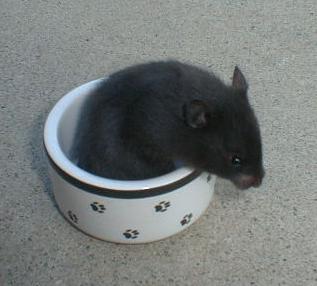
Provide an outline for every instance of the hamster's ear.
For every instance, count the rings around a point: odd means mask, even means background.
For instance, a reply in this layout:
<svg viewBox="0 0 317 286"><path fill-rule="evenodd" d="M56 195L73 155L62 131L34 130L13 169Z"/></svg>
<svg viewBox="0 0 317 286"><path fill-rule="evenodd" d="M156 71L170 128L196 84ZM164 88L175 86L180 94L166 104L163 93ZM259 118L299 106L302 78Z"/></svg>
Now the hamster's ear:
<svg viewBox="0 0 317 286"><path fill-rule="evenodd" d="M209 109L207 105L204 101L198 100L192 100L192 101L186 104L184 104L183 109L183 117L187 125L193 128L201 128L206 127L208 123L210 118L210 113Z"/></svg>
<svg viewBox="0 0 317 286"><path fill-rule="evenodd" d="M247 81L246 80L240 69L239 70L238 66L235 66L234 73L233 72L232 87L235 89L243 91L247 91L248 87Z"/></svg>

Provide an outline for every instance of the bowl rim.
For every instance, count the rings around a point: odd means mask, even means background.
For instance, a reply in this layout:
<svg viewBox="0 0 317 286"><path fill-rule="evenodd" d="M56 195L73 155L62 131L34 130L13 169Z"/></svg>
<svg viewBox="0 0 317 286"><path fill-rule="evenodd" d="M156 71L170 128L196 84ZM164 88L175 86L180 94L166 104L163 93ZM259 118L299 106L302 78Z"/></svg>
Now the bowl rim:
<svg viewBox="0 0 317 286"><path fill-rule="evenodd" d="M58 100L48 115L44 127L44 147L51 166L61 175L73 184L79 183L81 187L86 186L85 189L90 185L89 189L109 190L117 192L149 192L153 191L157 193L158 189L165 189L165 192L169 191L186 184L198 177L203 172L187 167L182 167L172 172L158 177L142 180L118 180L100 177L81 169L68 159L60 147L58 139L58 131L59 123L64 113L77 97L84 93L88 93L94 90L98 84L107 79L108 78L102 78L85 83L73 89Z"/></svg>

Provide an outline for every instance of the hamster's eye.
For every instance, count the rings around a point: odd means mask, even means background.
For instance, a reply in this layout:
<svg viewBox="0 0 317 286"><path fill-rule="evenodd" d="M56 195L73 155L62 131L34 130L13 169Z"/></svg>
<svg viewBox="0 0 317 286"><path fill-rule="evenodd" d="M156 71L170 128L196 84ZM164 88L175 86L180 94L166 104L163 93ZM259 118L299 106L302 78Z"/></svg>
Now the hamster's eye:
<svg viewBox="0 0 317 286"><path fill-rule="evenodd" d="M236 155L235 154L232 158L232 162L231 160L233 166L238 167L240 167L242 163L242 162L241 158Z"/></svg>

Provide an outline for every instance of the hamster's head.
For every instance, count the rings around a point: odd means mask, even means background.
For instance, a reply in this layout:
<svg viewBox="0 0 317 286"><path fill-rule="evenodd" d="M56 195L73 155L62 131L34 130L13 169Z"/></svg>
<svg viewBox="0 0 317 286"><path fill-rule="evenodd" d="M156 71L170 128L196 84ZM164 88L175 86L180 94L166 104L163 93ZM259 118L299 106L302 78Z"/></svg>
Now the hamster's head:
<svg viewBox="0 0 317 286"><path fill-rule="evenodd" d="M260 186L264 175L264 170L262 162L262 148L260 130L256 117L249 103L247 95L247 83L241 71L236 67L234 71L232 86L228 87L222 91L221 97L211 101L205 100L193 100L184 107L184 118L188 129L191 129L192 136L187 142L186 154L183 155L185 161L193 166L210 172L219 176L230 180L240 189L246 189L250 187L256 187Z"/></svg>

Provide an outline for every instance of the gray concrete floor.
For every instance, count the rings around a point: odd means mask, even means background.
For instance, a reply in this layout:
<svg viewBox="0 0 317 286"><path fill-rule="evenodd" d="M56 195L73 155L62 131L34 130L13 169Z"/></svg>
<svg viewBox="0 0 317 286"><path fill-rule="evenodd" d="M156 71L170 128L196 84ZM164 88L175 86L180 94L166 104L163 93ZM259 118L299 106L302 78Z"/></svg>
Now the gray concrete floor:
<svg viewBox="0 0 317 286"><path fill-rule="evenodd" d="M116 285L120 286L201 285L317 285L317 180L316 173L317 151L317 99L316 95L317 45L317 1L259 1L208 1L204 0L180 1L116 1L94 0L88 1L2 0L0 5L1 97L1 181L1 226L0 254L1 262L0 285ZM113 71L130 64L171 57L211 68L228 82L235 64L239 64L249 80L251 101L257 112L262 128L267 175L261 188L240 192L228 182L221 180L217 182L215 197L206 214L185 232L166 240L147 245L129 246L111 244L90 238L70 226L57 211L51 196L42 148L42 128L47 113L57 100L70 89L87 81L104 76Z"/></svg>

